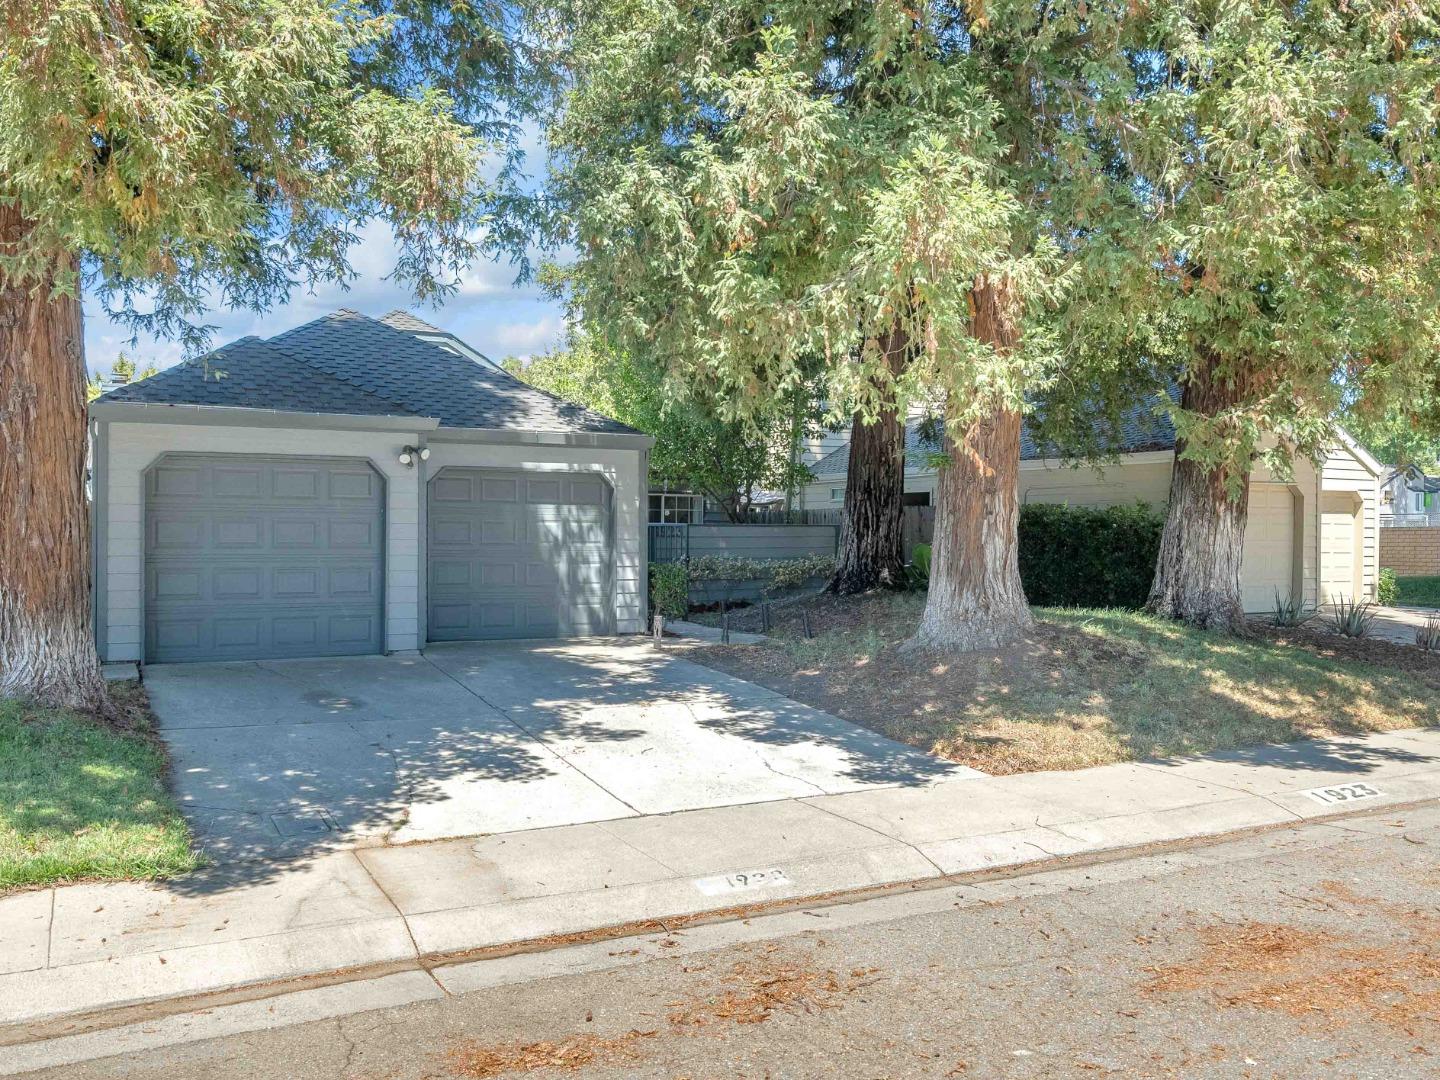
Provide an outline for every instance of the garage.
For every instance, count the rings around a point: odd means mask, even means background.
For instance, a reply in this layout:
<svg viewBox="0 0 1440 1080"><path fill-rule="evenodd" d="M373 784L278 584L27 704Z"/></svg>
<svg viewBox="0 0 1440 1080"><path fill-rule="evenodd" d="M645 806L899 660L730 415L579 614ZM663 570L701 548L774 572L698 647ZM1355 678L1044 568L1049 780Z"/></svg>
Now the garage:
<svg viewBox="0 0 1440 1080"><path fill-rule="evenodd" d="M1295 549L1295 498L1289 487L1283 484L1251 482L1249 494L1249 505L1241 571L1242 604L1247 613L1274 612L1277 596L1287 600L1295 591L1294 571Z"/></svg>
<svg viewBox="0 0 1440 1080"><path fill-rule="evenodd" d="M380 653L383 649L383 480L361 459L209 454L166 454L145 473L144 556L145 658L152 662L236 660Z"/></svg>
<svg viewBox="0 0 1440 1080"><path fill-rule="evenodd" d="M1324 492L1320 500L1320 603L1325 604L1362 599L1364 594L1362 556L1364 551L1362 505L1358 494L1351 492Z"/></svg>
<svg viewBox="0 0 1440 1080"><path fill-rule="evenodd" d="M434 641L564 637L614 633L612 496L610 487L595 473L467 468L444 468L429 483L427 522L428 639Z"/></svg>

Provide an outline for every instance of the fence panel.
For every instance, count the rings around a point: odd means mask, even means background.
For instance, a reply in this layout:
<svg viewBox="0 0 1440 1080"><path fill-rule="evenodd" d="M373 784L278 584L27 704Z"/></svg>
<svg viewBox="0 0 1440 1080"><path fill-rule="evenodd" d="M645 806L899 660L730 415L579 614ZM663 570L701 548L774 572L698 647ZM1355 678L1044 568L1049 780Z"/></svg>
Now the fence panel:
<svg viewBox="0 0 1440 1080"><path fill-rule="evenodd" d="M933 542L935 515L935 506L908 506L903 509L902 522L902 535L904 556L907 561L911 559L914 546L921 543L928 544Z"/></svg>
<svg viewBox="0 0 1440 1080"><path fill-rule="evenodd" d="M689 557L716 556L755 559L787 559L818 555L834 555L836 548L836 529L831 525L798 525L729 524L694 526L690 528Z"/></svg>
<svg viewBox="0 0 1440 1080"><path fill-rule="evenodd" d="M648 555L650 563L667 563L686 562L689 557L689 524L651 523L648 527Z"/></svg>

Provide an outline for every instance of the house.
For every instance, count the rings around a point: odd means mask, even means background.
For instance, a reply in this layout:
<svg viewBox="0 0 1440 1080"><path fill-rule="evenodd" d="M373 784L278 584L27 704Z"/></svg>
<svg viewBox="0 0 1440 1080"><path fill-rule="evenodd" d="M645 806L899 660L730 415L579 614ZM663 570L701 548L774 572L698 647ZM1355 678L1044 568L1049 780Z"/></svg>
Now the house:
<svg viewBox="0 0 1440 1080"><path fill-rule="evenodd" d="M1244 608L1255 614L1274 610L1276 597L1299 596L1311 607L1343 599L1374 598L1378 571L1378 531L1382 466L1342 430L1318 470L1308 459L1297 458L1290 481L1281 481L1258 463L1251 475L1241 586ZM1101 468L1078 467L1038 444L1027 427L1022 436L1019 494L1021 502L1066 503L1079 506L1108 506L1142 501L1160 507L1168 500L1175 436L1168 418L1146 405L1128 411L1105 441L1118 460ZM906 427L905 500L908 505L929 506L934 496L936 445L925 423L912 419ZM811 467L816 479L801 491L804 509L838 509L843 505L849 449L841 446Z"/></svg>
<svg viewBox="0 0 1440 1080"><path fill-rule="evenodd" d="M114 388L90 404L97 639L104 660L191 661L409 652L435 641L639 632L646 608L645 494L651 439L629 427L526 385L448 334L401 311L376 319L342 309L270 338L248 337L142 381Z"/></svg>
<svg viewBox="0 0 1440 1080"><path fill-rule="evenodd" d="M1430 477L1417 466L1410 464L1397 469L1387 470L1381 488L1381 527L1440 525L1440 477Z"/></svg>

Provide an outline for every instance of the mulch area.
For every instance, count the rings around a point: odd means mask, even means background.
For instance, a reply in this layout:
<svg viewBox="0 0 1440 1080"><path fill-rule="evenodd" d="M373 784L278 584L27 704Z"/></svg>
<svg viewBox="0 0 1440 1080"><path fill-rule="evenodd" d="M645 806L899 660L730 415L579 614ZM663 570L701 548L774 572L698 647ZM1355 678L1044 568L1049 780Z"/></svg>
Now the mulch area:
<svg viewBox="0 0 1440 1080"><path fill-rule="evenodd" d="M1319 626L1309 624L1291 628L1281 628L1260 620L1254 620L1251 624L1253 634L1277 645L1298 648L1326 658L1358 661L1377 666L1405 671L1429 686L1440 688L1440 653L1427 652L1412 645L1379 638L1348 638Z"/></svg>

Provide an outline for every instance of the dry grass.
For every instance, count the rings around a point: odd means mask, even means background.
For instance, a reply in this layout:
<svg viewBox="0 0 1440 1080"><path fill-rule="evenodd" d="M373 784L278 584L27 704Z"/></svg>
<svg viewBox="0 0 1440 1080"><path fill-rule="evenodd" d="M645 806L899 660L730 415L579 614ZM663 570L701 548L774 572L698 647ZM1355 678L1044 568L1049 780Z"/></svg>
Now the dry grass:
<svg viewBox="0 0 1440 1080"><path fill-rule="evenodd" d="M923 607L923 594L875 594L851 599L820 597L808 602L815 638L802 636L798 605L777 611L770 644L696 649L692 658L739 675L913 746L994 774L1080 768L1132 760L1197 753L1254 744L1422 726L1440 722L1440 669L1416 664L1417 650L1381 642L1358 642L1354 660L1341 640L1317 634L1268 632L1246 639L1214 635L1132 612L1104 610L1038 610L1034 633L1012 648L956 657L916 656L897 649L909 636Z"/></svg>

